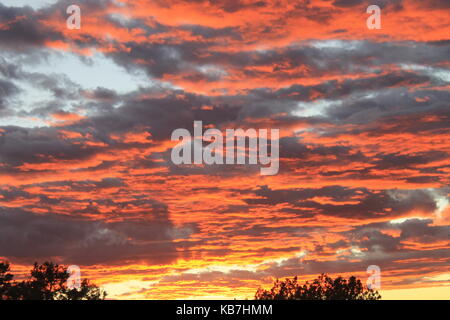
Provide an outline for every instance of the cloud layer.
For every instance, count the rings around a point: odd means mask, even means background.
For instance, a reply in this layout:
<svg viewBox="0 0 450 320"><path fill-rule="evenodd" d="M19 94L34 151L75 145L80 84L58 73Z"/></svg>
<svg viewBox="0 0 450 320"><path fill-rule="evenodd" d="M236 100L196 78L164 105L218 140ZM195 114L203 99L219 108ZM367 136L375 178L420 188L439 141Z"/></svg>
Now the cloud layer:
<svg viewBox="0 0 450 320"><path fill-rule="evenodd" d="M39 7L0 5L0 256L22 265L47 259L81 266L86 273L111 290L113 297L146 298L251 297L259 285L269 283L275 277L299 275L307 279L320 273L365 275L366 268L373 263L381 267L384 288L417 287L449 283L429 280L448 272L450 251L449 189L450 175L450 93L448 1L231 1L163 1L78 0L82 13L82 29L69 31L65 25L70 1L62 0ZM195 119L209 128L280 128L280 173L274 177L260 177L258 165L175 166L170 160L171 132L179 127L191 130ZM382 30L366 29L367 4L378 4L382 9Z"/></svg>

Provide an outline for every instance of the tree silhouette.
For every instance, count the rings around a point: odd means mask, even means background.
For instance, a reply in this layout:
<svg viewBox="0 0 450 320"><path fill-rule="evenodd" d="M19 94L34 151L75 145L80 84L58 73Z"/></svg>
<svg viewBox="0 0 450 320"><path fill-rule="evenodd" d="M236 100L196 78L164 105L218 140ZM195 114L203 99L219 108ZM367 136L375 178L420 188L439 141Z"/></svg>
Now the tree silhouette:
<svg viewBox="0 0 450 320"><path fill-rule="evenodd" d="M10 271L10 267L8 263L4 263L0 262L0 300L6 299L7 293L8 293L10 289L12 284L13 276L9 271Z"/></svg>
<svg viewBox="0 0 450 320"><path fill-rule="evenodd" d="M325 274L322 274L310 283L307 280L302 286L299 282L297 276L292 279L286 278L285 281L276 280L273 286L270 290L258 289L255 295L255 300L377 300L381 299L381 295L375 290L369 289L363 285L361 281L352 275L348 280L341 277L334 279Z"/></svg>
<svg viewBox="0 0 450 320"><path fill-rule="evenodd" d="M10 269L9 263L0 263L0 299L7 300L96 300L105 299L107 294L97 286L91 283L86 279L82 280L79 288L69 288L66 283L70 276L66 267L50 262L46 262L41 265L35 263L30 273L29 279L20 282L12 281L13 275L9 273Z"/></svg>

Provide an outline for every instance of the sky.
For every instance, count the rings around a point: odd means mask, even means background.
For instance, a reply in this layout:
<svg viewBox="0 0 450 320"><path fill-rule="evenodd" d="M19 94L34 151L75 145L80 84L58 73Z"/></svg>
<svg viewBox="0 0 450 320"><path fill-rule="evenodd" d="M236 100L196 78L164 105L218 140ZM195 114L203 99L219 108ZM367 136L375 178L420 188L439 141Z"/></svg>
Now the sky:
<svg viewBox="0 0 450 320"><path fill-rule="evenodd" d="M446 0L220 0L216 1L196 0L56 0L38 1L0 0L0 258L11 262L13 271L24 274L33 262L50 260L67 265L79 265L83 276L102 286L112 299L252 299L259 286L268 288L275 279L296 276L308 281L323 273L367 279L369 265L380 266L382 297L391 299L450 298L450 91L450 2ZM279 172L275 175L260 175L259 165L202 164L182 165L173 164L171 132L180 127L192 131L194 121L202 121L204 128L244 128L279 129ZM81 9L81 29L67 29L67 8L76 3ZM381 7L381 29L367 29L368 5Z"/></svg>

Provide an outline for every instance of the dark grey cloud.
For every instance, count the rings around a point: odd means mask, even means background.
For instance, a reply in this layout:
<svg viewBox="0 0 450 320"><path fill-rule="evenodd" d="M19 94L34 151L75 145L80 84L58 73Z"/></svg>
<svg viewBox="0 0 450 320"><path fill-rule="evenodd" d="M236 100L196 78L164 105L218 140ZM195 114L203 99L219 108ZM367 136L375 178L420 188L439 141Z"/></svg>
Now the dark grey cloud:
<svg viewBox="0 0 450 320"><path fill-rule="evenodd" d="M0 20L8 26L0 29L0 47L4 50L12 50L21 53L25 53L33 47L43 47L47 39L60 40L64 39L59 32L56 32L50 28L46 27L37 20L44 17L29 7L7 7L0 3Z"/></svg>
<svg viewBox="0 0 450 320"><path fill-rule="evenodd" d="M25 163L41 163L46 162L53 158L56 159L76 160L87 159L92 156L98 151L98 147L90 147L72 143L68 141L59 138L57 129L53 128L48 128L32 129L16 127L3 127L3 131L0 136L1 159L2 163L12 166L19 166Z"/></svg>
<svg viewBox="0 0 450 320"><path fill-rule="evenodd" d="M9 98L18 93L19 91L18 87L13 83L12 82L0 79L0 113L3 113L8 107L8 98Z"/></svg>
<svg viewBox="0 0 450 320"><path fill-rule="evenodd" d="M381 8L386 8L393 7L398 10L398 9L402 7L403 1L404 0L334 0L333 5L337 7L346 8L358 6L365 4L366 6L373 5L377 5Z"/></svg>
<svg viewBox="0 0 450 320"><path fill-rule="evenodd" d="M158 77L168 74L186 75L186 81L195 74L201 79L206 80L205 74L197 70L199 66L214 65L228 72L238 70L247 77L256 78L263 76L270 77L274 79L296 79L314 74L315 76L358 72L365 73L369 70L381 72L382 65L403 64L433 64L443 61L449 52L449 45L435 46L430 51L430 45L425 43L403 42L392 42L378 43L367 41L352 41L348 43L342 41L342 46L330 46L318 47L314 44L303 43L286 47L280 50L254 51L244 51L232 53L211 50L212 43L186 41L178 44L127 43L127 47L131 48L131 52L115 52L110 55L118 64L129 68L136 67L135 61L140 61L139 68L144 68L151 76ZM265 66L272 67L274 71L258 71L246 68L248 66ZM292 70L296 68L300 71L293 72L284 72L283 69ZM217 81L221 78L214 79L212 78L208 81ZM395 79L386 79L386 81L395 81Z"/></svg>
<svg viewBox="0 0 450 320"><path fill-rule="evenodd" d="M446 107L447 103L448 93L431 93L430 90L423 90L430 93L429 100L425 103L416 100L416 97L420 97L423 92L419 92L413 95L409 94L407 88L398 88L394 89L387 89L375 93L374 96L355 96L345 101L347 103L330 107L326 112L326 117L338 124L349 123L366 123L372 121L382 120L385 122L396 117L411 114L416 117L418 114L435 113L447 113L448 109ZM432 126L438 126L440 123L433 123Z"/></svg>
<svg viewBox="0 0 450 320"><path fill-rule="evenodd" d="M167 209L140 219L114 222L84 220L55 214L37 215L23 210L0 207L0 252L2 256L7 256L15 260L31 263L35 260L56 259L64 263L84 265L130 261L139 261L154 264L169 263L177 258L176 247L173 242L175 230L167 215Z"/></svg>
<svg viewBox="0 0 450 320"><path fill-rule="evenodd" d="M375 165L375 169L385 170L388 169L408 169L406 168L414 169L416 166L423 165L438 161L443 161L449 158L449 153L442 151L430 151L428 152L422 152L414 154L387 154L377 155L377 159L373 162Z"/></svg>
<svg viewBox="0 0 450 320"><path fill-rule="evenodd" d="M446 9L450 9L450 4L448 1L444 0L434 0L420 1L416 0L417 3L422 6L427 8L434 9L440 9L444 10Z"/></svg>
<svg viewBox="0 0 450 320"><path fill-rule="evenodd" d="M329 186L316 189L312 188L304 188L280 190L273 190L266 186L262 186L252 192L258 198L249 198L244 201L250 204L266 204L273 205L283 203L294 203L298 201L310 199L317 196L320 197L330 197L335 201L347 201L358 195L363 194L370 195L370 190L363 188L356 188L352 189L337 185L335 186Z"/></svg>
<svg viewBox="0 0 450 320"><path fill-rule="evenodd" d="M245 202L253 205L257 204L262 205L290 204L293 208L308 209L316 215L323 215L359 219L363 219L401 216L414 210L419 210L430 213L436 209L436 204L433 196L429 192L422 190L386 190L374 192L364 188L359 188L351 189L340 186L323 187L318 189L306 188L279 190L272 190L265 185L253 191L255 198L244 198ZM354 204L342 203L344 204L323 204L313 200L314 197L327 197L337 202L353 201L358 203Z"/></svg>
<svg viewBox="0 0 450 320"><path fill-rule="evenodd" d="M433 81L437 85L444 84L426 75L421 75L413 72L397 71L365 78L353 79L346 79L342 81L334 80L329 80L317 85L306 85L296 84L289 87L280 89L274 92L266 88L256 89L250 92L266 99L290 99L296 101L308 101L315 100L319 98L326 99L336 99L343 98L356 93L375 91L382 89L388 89L394 87L405 87L429 83Z"/></svg>
<svg viewBox="0 0 450 320"><path fill-rule="evenodd" d="M403 250L407 251L404 243L405 241L421 243L430 243L442 241L446 241L450 239L450 226L446 225L433 225L433 219L423 219L411 218L403 221L383 222L366 224L354 227L349 231L343 232L353 241L352 243L368 250L369 252L373 250L379 250L388 251ZM386 230L397 230L401 232L398 236L392 236L382 232Z"/></svg>
<svg viewBox="0 0 450 320"><path fill-rule="evenodd" d="M417 241L423 243L431 243L439 241L446 241L450 239L450 226L446 225L442 226L442 225L432 226L433 220L429 219L424 220L414 219L410 219L398 225L400 230L401 230L400 239L409 239Z"/></svg>
<svg viewBox="0 0 450 320"><path fill-rule="evenodd" d="M94 180L88 180L66 181L61 181L35 184L32 186L38 186L43 187L47 190L52 190L53 187L55 192L58 187L63 187L70 188L70 190L78 192L90 192L102 189L117 188L127 186L123 179L117 178L104 178L98 181Z"/></svg>

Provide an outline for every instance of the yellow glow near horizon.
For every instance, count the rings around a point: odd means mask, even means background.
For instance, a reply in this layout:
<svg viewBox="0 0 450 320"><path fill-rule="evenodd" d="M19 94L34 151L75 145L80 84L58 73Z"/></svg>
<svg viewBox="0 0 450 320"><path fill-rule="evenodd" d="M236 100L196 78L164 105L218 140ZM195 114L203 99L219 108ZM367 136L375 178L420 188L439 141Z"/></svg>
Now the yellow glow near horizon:
<svg viewBox="0 0 450 320"><path fill-rule="evenodd" d="M380 293L382 297L382 300L450 300L450 285L446 286L433 287L419 288L398 289L386 290L381 290Z"/></svg>

